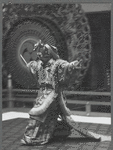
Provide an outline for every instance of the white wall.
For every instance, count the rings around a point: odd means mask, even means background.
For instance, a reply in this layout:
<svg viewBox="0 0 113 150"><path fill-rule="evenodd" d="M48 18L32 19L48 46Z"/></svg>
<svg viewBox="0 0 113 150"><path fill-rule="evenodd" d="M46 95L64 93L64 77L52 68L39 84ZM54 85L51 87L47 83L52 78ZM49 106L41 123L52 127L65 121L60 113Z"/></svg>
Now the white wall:
<svg viewBox="0 0 113 150"><path fill-rule="evenodd" d="M82 7L85 12L90 12L103 11L110 11L111 9L111 4L109 3L81 3Z"/></svg>

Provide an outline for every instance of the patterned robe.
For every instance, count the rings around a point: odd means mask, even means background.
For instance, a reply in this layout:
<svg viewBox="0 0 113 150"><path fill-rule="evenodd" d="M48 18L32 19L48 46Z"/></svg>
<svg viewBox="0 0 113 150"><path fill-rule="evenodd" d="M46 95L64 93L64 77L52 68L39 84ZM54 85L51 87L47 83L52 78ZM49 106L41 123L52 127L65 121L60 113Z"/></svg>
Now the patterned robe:
<svg viewBox="0 0 113 150"><path fill-rule="evenodd" d="M71 111L67 108L65 98L64 100L63 91L64 87L69 85L70 80L74 75L74 74L78 72L80 68L80 64L78 61L74 61L70 63L66 61L60 59L56 60L50 59L46 65L44 66L39 70L38 67L40 62L38 62L34 61L30 64L35 63L35 67L30 66L30 69L32 73L37 75L39 84L40 84L40 89L38 95L38 97L36 98L34 107L29 111L30 118L28 126L27 126L24 134L23 141L26 144L35 145L39 144L43 144L47 143L50 139L56 136L62 136L66 137L70 135L73 128L79 132L83 135L93 137L87 130L80 127L80 123L75 122L71 116ZM60 121L58 121L59 116L60 117Z"/></svg>

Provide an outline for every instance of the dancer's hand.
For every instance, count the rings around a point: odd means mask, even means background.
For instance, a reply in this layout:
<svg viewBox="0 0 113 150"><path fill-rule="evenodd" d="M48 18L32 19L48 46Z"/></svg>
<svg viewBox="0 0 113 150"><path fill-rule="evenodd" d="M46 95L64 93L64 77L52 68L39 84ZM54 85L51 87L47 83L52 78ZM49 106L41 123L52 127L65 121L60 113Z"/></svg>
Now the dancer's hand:
<svg viewBox="0 0 113 150"><path fill-rule="evenodd" d="M32 68L36 67L37 63L36 61L30 61L27 65L28 68L32 67Z"/></svg>
<svg viewBox="0 0 113 150"><path fill-rule="evenodd" d="M70 63L70 65L73 69L77 68L75 69L81 69L83 60L81 59L82 60L77 61L79 60L76 60Z"/></svg>
<svg viewBox="0 0 113 150"><path fill-rule="evenodd" d="M37 62L36 61L32 61L28 63L27 66L31 71L34 75L35 74L37 70Z"/></svg>

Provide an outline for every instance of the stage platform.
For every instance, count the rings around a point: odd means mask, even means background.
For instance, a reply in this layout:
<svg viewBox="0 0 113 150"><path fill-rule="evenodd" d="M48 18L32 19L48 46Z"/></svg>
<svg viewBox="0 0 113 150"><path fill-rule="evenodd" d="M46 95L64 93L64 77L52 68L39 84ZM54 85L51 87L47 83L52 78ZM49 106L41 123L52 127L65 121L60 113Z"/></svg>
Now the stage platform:
<svg viewBox="0 0 113 150"><path fill-rule="evenodd" d="M23 118L18 117L12 118L10 117L9 119L7 118L2 121L2 125L3 125L2 129L3 133L2 138L2 150L111 150L113 149L112 144L112 142L108 140L109 141L100 142L100 141L89 139L91 138L82 137L78 132L74 131L72 133L67 139L54 139L49 143L45 145L41 146L22 146L20 142L20 140L22 137L25 130L25 128L28 122L28 117L26 116ZM91 121L87 122L83 121L82 123L81 121L81 126L86 127L90 130L94 131L99 134L105 135L111 135L111 124L109 123L101 123L95 122L97 123L91 123ZM9 110L5 110L4 108L3 113L3 114L8 113L10 113ZM30 109L25 109L24 108L23 113L25 113ZM16 113L15 114L16 116Z"/></svg>

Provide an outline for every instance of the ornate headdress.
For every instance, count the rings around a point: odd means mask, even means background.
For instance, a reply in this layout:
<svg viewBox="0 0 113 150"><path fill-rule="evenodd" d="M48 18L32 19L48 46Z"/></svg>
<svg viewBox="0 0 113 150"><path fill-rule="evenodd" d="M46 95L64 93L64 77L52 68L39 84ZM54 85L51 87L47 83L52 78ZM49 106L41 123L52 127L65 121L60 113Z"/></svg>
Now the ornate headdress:
<svg viewBox="0 0 113 150"><path fill-rule="evenodd" d="M54 58L52 59L56 59L54 60L59 59L58 51L56 47L52 45L47 44L43 44L41 40L39 40L34 46L33 52L34 51L37 49L45 48L45 50L49 50L50 55ZM41 56L41 51L36 54L40 56Z"/></svg>

